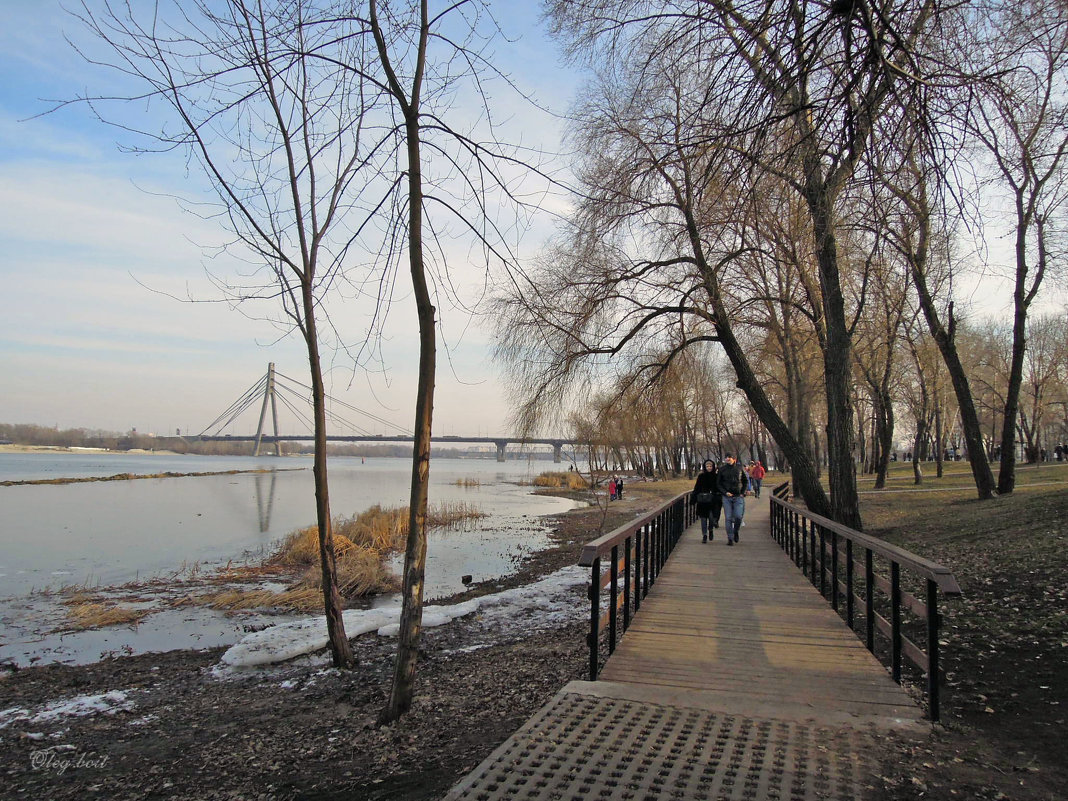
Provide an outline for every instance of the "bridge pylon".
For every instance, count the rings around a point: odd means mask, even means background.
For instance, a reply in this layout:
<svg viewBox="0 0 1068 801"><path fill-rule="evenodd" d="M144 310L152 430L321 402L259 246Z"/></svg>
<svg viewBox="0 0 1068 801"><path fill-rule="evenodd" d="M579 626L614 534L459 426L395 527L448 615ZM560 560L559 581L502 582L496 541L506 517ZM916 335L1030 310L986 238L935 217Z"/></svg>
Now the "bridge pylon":
<svg viewBox="0 0 1068 801"><path fill-rule="evenodd" d="M274 432L274 442L275 456L281 456L279 433L275 379L275 363L270 362L268 366L267 380L265 386L264 396L258 424L253 455L260 456L262 435L268 403L269 400L272 412Z"/></svg>

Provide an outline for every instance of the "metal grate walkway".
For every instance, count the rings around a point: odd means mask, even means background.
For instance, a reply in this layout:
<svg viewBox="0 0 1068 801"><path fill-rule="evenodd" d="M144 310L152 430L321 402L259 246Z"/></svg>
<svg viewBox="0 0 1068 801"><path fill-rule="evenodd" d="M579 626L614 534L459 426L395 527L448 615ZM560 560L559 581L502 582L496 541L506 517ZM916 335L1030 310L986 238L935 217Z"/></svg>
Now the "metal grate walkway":
<svg viewBox="0 0 1068 801"><path fill-rule="evenodd" d="M880 729L926 732L919 708L850 631L768 535L768 500L751 500L739 545L727 548L720 529L714 542L702 545L698 525L686 531L597 682L573 681L447 795L446 801L494 801L508 799L587 801L592 799L756 801L809 801L815 799L861 800L875 770L873 733Z"/></svg>

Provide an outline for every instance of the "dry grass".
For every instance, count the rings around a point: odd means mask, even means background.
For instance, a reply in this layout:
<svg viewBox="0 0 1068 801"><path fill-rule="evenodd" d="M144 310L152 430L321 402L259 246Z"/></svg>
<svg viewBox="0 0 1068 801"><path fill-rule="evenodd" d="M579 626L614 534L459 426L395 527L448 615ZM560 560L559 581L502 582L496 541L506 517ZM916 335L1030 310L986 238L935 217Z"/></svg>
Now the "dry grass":
<svg viewBox="0 0 1068 801"><path fill-rule="evenodd" d="M151 609L133 609L111 603L87 600L82 596L75 596L63 602L67 607L67 625L61 630L76 631L93 629L116 625L135 625L154 610Z"/></svg>
<svg viewBox="0 0 1068 801"><path fill-rule="evenodd" d="M404 550L408 531L408 507L384 507L377 505L357 515L333 521L333 534L339 592L343 597L350 598L398 590L398 579L385 564L387 556ZM266 564L282 567L304 567L305 571L292 589L279 593L263 591L221 593L211 604L220 608L287 608L288 604L305 604L305 596L293 594L312 593L316 598L307 602L321 606L321 572L317 526L310 526L289 534ZM428 511L427 527L439 529L457 527L487 515L476 506L463 502L451 502L433 505Z"/></svg>
<svg viewBox="0 0 1068 801"><path fill-rule="evenodd" d="M322 594L316 587L299 586L292 589L279 592L265 589L249 590L230 589L218 593L200 596L191 600L199 605L205 605L215 609L230 611L270 608L284 611L305 612L314 612L322 609Z"/></svg>
<svg viewBox="0 0 1068 801"><path fill-rule="evenodd" d="M455 481L452 483L456 486L467 488L476 488L481 486L481 482L477 479L471 478L462 478Z"/></svg>
<svg viewBox="0 0 1068 801"><path fill-rule="evenodd" d="M317 564L319 560L319 541L318 526L313 525L293 532L286 537L276 551L268 559L269 564L284 566L303 566ZM333 539L335 556L352 547L354 543L343 534L339 534L335 523Z"/></svg>
<svg viewBox="0 0 1068 801"><path fill-rule="evenodd" d="M590 483L577 471L562 471L558 472L544 472L533 479L534 486L557 489L562 488L570 490L583 490L588 489Z"/></svg>

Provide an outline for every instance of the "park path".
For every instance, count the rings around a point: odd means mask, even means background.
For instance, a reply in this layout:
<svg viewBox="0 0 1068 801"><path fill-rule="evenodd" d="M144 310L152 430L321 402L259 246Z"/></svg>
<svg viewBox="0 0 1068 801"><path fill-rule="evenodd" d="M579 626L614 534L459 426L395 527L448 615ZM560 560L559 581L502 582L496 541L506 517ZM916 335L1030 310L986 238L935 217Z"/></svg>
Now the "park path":
<svg viewBox="0 0 1068 801"><path fill-rule="evenodd" d="M750 499L739 545L728 547L721 528L711 543L702 543L698 524L686 530L596 682L572 681L446 796L446 801L630 799L648 801L663 799L754 801L834 799L857 801L877 773L877 735L887 729L917 735L928 730L920 709L851 631L770 537L768 499Z"/></svg>

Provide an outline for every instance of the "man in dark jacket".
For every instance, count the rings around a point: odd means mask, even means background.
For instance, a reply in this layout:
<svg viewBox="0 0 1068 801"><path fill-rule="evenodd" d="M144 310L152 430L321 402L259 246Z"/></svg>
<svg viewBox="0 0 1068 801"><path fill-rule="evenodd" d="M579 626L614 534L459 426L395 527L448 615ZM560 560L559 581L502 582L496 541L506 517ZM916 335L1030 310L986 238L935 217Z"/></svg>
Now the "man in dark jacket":
<svg viewBox="0 0 1068 801"><path fill-rule="evenodd" d="M721 465L717 477L718 486L721 493L727 539L727 543L732 546L739 541L739 533L745 509L745 497L748 489L749 479L744 469L739 465L731 454L725 454L725 464Z"/></svg>

